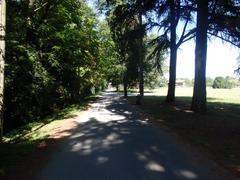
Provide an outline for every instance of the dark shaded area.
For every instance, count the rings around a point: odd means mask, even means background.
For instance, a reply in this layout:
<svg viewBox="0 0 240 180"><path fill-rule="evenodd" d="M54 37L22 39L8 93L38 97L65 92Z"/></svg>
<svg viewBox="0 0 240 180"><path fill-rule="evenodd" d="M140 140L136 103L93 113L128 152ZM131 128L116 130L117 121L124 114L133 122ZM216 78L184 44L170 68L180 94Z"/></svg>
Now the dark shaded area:
<svg viewBox="0 0 240 180"><path fill-rule="evenodd" d="M238 177L240 176L239 165L240 167L240 156L239 152L240 146L239 142L240 136L240 105L238 104L217 102L208 102L208 112L203 114L199 113L194 113L189 109L191 102L191 97L176 97L176 103L169 105L164 102L164 96L145 96L144 103L140 108L145 112L150 115L154 117L154 122L158 124L163 124L169 127L182 136L187 139L193 144L199 147L215 160L223 166L227 167L231 171ZM134 105L134 97L129 97L130 102ZM211 99L211 100L215 101L215 99Z"/></svg>
<svg viewBox="0 0 240 180"><path fill-rule="evenodd" d="M63 140L61 139L53 139L46 135L40 139L36 140L29 140L26 136L27 134L35 132L41 128L56 120L66 121L70 118L74 118L77 116L70 113L75 109L81 110L85 110L88 108L88 104L99 98L96 96L86 97L82 103L74 104L56 112L52 115L41 121L41 126L32 130L34 125L29 124L9 133L4 137L11 138L11 141L7 143L0 143L0 179L13 179L15 180L17 176L19 180L20 179L34 179L35 175L40 171L41 167L45 164L52 153L56 151L57 144ZM59 134L67 133L67 131L60 131ZM30 169L27 172L26 169ZM38 133L35 134L38 136Z"/></svg>
<svg viewBox="0 0 240 180"><path fill-rule="evenodd" d="M113 93L108 93L105 97L99 101L98 105L92 107L85 119L81 119L77 127L71 132L71 136L64 141L61 146L62 150L55 154L47 167L42 173L40 179L44 180L51 179L76 179L89 180L94 179L129 180L136 179L140 180L163 179L221 179L210 170L212 167L210 162L201 159L201 162L197 160L198 155L194 153L182 144L177 142L174 138L148 123L146 118L133 107L128 105L125 99L120 99ZM112 117L110 121L107 121L108 116Z"/></svg>
<svg viewBox="0 0 240 180"><path fill-rule="evenodd" d="M4 136L7 138L11 138L12 140L11 144L12 143L16 143L19 142L24 141L24 136L30 132L36 131L55 120L64 120L68 118L74 118L74 115L71 114L71 111L75 109L81 110L85 110L88 108L88 104L93 101L98 99L98 96L91 96L84 98L82 101L74 104L69 105L64 108L56 110L54 113L40 120L37 121L42 124L42 125L37 128L36 127L33 131L32 129L32 125L31 123L25 124L27 125L22 126L15 130L13 130L9 133Z"/></svg>
<svg viewBox="0 0 240 180"><path fill-rule="evenodd" d="M0 179L9 180L15 180L16 178L20 180L27 179L33 179L36 175L46 163L52 153L57 149L52 147L54 146L54 147L59 143L55 141L57 140L49 139L47 140L32 141L31 143L24 142L26 143L8 144L0 144L0 151L1 155L0 160Z"/></svg>

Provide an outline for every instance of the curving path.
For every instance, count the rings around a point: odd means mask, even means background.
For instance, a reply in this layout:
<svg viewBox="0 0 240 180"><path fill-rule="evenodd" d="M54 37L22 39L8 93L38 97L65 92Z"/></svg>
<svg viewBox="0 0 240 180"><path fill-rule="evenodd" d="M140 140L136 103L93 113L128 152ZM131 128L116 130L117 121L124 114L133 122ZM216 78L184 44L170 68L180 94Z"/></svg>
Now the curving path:
<svg viewBox="0 0 240 180"><path fill-rule="evenodd" d="M159 128L152 125L137 112L134 107L130 106L127 102L117 94L112 92L106 92L99 100L91 105L91 107L76 118L77 127L71 131L71 135L63 141L59 151L55 153L48 164L39 176L39 180L160 180L164 179L169 180L181 179L188 180L196 179L207 180L217 180L221 179L217 174L212 165L206 160L200 160L197 154L193 153L181 143L176 141L176 139Z"/></svg>

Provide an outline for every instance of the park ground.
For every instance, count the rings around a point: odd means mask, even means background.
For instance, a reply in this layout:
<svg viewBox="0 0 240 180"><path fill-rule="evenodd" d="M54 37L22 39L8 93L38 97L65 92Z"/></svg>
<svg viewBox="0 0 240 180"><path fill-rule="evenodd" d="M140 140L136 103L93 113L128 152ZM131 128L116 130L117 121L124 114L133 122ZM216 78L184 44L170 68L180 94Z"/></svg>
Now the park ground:
<svg viewBox="0 0 240 180"><path fill-rule="evenodd" d="M232 172L236 177L240 177L240 158L239 153L240 147L239 143L240 135L240 93L239 89L224 90L222 89L208 89L208 112L205 114L195 114L189 110L192 88L177 88L176 92L177 96L175 105L165 105L164 98L166 91L165 87L146 93L143 106L136 106L141 111L147 116L151 117L152 123L160 128L165 128L180 137L180 138L198 148L207 157L214 160L222 166ZM53 117L48 118L41 123L34 123L29 125L14 133L8 134L5 138L5 143L1 145L0 173L0 177L4 177L7 179L14 179L12 175L17 176L23 179L26 177L33 177L39 172L39 168L43 167L53 152L57 151L58 145L68 134L69 130L75 127L74 117L83 110L87 109L87 103L73 106L58 113ZM129 96L130 103L135 106L135 98L134 96ZM25 171L26 168L32 168L31 172Z"/></svg>
<svg viewBox="0 0 240 180"><path fill-rule="evenodd" d="M192 88L182 87L176 87L176 103L173 105L166 105L164 101L167 92L167 88L162 88L151 91L146 91L146 94L143 105L138 107L144 112L153 117L153 122L157 125L164 125L185 139L189 142L203 151L208 156L232 172L238 177L240 177L240 134L240 88L228 89L216 89L208 88L207 91L208 110L205 114L194 113L190 110L192 90ZM133 104L135 103L135 97L129 97L129 101Z"/></svg>

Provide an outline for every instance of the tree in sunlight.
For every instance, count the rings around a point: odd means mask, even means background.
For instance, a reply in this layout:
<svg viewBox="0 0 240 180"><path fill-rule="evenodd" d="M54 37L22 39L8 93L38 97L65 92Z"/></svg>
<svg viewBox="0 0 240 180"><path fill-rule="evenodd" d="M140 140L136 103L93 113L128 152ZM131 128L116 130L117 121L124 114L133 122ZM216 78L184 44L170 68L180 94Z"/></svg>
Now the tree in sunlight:
<svg viewBox="0 0 240 180"><path fill-rule="evenodd" d="M5 132L23 125L29 122L36 121L70 104L79 102L96 91L100 90L106 87L107 73L105 69L108 59L101 50L107 52L107 48L108 44L103 42L104 34L99 31L98 26L98 20L96 14L87 5L84 1L73 0L65 1L51 0L17 1L7 0L7 29L6 41L5 94L4 124ZM115 50L112 48L113 54Z"/></svg>
<svg viewBox="0 0 240 180"><path fill-rule="evenodd" d="M196 37L195 60L195 70L194 89L191 108L194 112L195 111L203 112L207 110L206 103L207 105L206 98L206 67L207 45L207 34L217 37L238 47L240 47L240 32L239 28L240 16L240 6L239 2L235 0L221 1L217 1L203 0L205 1L197 0L197 33Z"/></svg>
<svg viewBox="0 0 240 180"><path fill-rule="evenodd" d="M153 13L149 15L149 29L157 29L161 33L158 38L159 48L159 52L166 47L170 49L170 58L169 73L169 77L168 90L166 98L166 102L170 102L170 103L175 101L175 93L176 71L177 53L177 49L185 42L195 37L196 28L189 26L192 24L193 20L194 7L194 3L190 1L170 0L159 0L153 9ZM182 25L183 23L183 27L179 27L180 21ZM176 32L178 27L178 33Z"/></svg>

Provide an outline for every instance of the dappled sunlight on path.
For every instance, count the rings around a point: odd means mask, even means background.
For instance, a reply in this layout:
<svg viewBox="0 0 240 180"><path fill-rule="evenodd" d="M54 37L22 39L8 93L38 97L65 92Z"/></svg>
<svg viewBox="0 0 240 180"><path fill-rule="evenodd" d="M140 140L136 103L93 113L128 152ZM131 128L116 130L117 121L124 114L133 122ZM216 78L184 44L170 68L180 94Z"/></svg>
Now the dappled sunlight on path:
<svg viewBox="0 0 240 180"><path fill-rule="evenodd" d="M77 124L75 128L69 131L70 135L61 145L61 150L55 154L41 174L40 179L44 180L51 179L70 179L93 180L129 180L182 179L221 179L212 172L212 168L206 161L197 161L193 154L171 136L150 124L146 118L142 117L140 113L136 111L134 107L130 106L125 100L115 93L111 92L107 92L96 102L91 104L88 110L80 114L75 120Z"/></svg>

